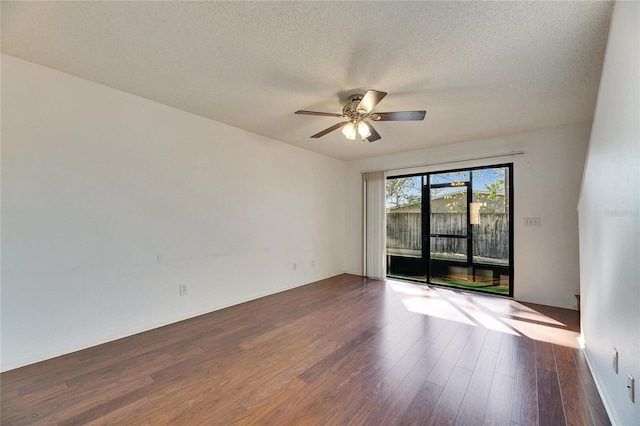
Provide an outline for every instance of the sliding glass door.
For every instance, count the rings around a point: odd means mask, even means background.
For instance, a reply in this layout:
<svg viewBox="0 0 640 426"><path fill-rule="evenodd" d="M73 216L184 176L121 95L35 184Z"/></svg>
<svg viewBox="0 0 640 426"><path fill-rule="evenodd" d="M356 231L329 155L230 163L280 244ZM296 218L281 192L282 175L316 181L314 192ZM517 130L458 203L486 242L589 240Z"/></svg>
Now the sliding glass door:
<svg viewBox="0 0 640 426"><path fill-rule="evenodd" d="M389 276L410 279L434 284L507 295L512 295L513 268L512 209L512 164L487 167L463 169L392 178L387 181L387 270Z"/></svg>
<svg viewBox="0 0 640 426"><path fill-rule="evenodd" d="M387 216L387 275L422 281L426 281L426 265L423 258L423 236L422 232L423 224L422 205L424 181L424 176L405 176L407 177L389 178L387 182L386 200Z"/></svg>

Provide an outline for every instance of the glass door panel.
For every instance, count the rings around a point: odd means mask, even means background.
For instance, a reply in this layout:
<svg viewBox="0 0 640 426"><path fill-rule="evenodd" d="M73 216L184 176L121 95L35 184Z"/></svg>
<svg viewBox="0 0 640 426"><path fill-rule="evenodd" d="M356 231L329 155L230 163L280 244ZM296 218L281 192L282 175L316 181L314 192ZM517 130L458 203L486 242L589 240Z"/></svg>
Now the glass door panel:
<svg viewBox="0 0 640 426"><path fill-rule="evenodd" d="M511 276L510 259L511 247L509 215L509 190L508 186L510 166L497 166L428 174L426 192L429 197L429 228L430 250L428 254L428 282L436 284L503 294L511 294Z"/></svg>
<svg viewBox="0 0 640 426"><path fill-rule="evenodd" d="M387 275L397 277L423 281L426 281L426 267L422 252L423 241L422 224L423 220L422 211L422 192L423 180L422 176L407 176L387 179L386 198L387 220L387 245L386 249L387 259Z"/></svg>
<svg viewBox="0 0 640 426"><path fill-rule="evenodd" d="M510 285L510 253L511 249L510 234L509 199L509 167L494 167L472 170L472 189L473 195L470 209L475 211L471 215L471 223L473 228L472 239L473 253L474 281L485 286L485 290L503 294L508 294Z"/></svg>

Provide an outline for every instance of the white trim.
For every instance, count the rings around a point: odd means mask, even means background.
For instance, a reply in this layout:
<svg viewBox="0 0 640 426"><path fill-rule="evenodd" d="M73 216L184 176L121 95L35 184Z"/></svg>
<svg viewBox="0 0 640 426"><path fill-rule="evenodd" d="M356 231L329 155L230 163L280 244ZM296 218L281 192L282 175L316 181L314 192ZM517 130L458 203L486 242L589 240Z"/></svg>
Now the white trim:
<svg viewBox="0 0 640 426"><path fill-rule="evenodd" d="M146 326L133 328L121 334L113 334L103 339L99 339L76 346L69 346L65 348L14 361L7 364L0 372L3 373L40 362L49 360L58 357L71 354L104 344L177 323L215 312L224 309L297 288L330 278L338 276L343 274L338 274L318 278L311 281L299 284L292 284L279 287L270 291L258 293L247 297L243 297L230 302L214 306L212 308L182 315L168 320L159 322Z"/></svg>
<svg viewBox="0 0 640 426"><path fill-rule="evenodd" d="M390 167L386 169L374 169L361 171L362 174L383 171L411 169L415 168L426 167L437 165L441 165L462 162L474 161L479 160L486 159L490 159L509 156L521 155L525 154L525 151L512 151L507 153L470 157L464 158L451 160L441 161L430 163L423 163L414 165L398 167Z"/></svg>
<svg viewBox="0 0 640 426"><path fill-rule="evenodd" d="M362 199L362 211L363 215L362 220L362 250L363 256L362 275L365 276L367 268L367 255L366 257L367 249L367 211L367 183L366 174L362 174L362 188L363 192Z"/></svg>
<svg viewBox="0 0 640 426"><path fill-rule="evenodd" d="M518 302L532 303L542 305L573 310L577 311L577 304L567 304L559 303L552 301L533 298L522 298L514 296L514 300Z"/></svg>
<svg viewBox="0 0 640 426"><path fill-rule="evenodd" d="M582 334L579 338L582 343L583 347L583 351L588 367L593 378L599 395L601 399L606 411L609 418L613 426L617 426L621 424L616 415L611 404L609 402L609 398L606 392L606 388L602 385L598 375L597 376L596 371L593 367L590 359L589 352L583 337L582 338Z"/></svg>

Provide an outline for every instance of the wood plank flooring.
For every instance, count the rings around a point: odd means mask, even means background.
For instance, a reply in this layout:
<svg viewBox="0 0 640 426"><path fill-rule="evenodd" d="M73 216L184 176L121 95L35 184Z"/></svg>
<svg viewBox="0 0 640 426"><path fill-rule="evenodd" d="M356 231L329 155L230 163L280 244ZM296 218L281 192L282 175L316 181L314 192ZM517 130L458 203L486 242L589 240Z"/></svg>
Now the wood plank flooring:
<svg viewBox="0 0 640 426"><path fill-rule="evenodd" d="M218 424L311 425L539 425L609 425L609 421L576 339L579 329L577 312L517 302L506 299L394 281L377 281L345 274L278 294L1 374L1 425L104 425Z"/></svg>

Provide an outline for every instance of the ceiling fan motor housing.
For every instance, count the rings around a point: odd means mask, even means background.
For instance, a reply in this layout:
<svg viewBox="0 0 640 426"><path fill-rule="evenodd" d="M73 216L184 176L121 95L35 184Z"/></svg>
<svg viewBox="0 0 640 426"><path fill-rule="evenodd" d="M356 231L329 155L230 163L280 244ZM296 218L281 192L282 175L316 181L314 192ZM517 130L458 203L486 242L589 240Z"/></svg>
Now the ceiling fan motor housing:
<svg viewBox="0 0 640 426"><path fill-rule="evenodd" d="M355 121L360 121L368 119L377 120L381 118L376 114L372 114L363 109L359 110L357 108L364 96L363 94L354 94L348 97L348 101L343 108L343 114L345 117Z"/></svg>
<svg viewBox="0 0 640 426"><path fill-rule="evenodd" d="M359 115L357 109L357 107L363 98L363 94L356 94L349 96L348 101L343 108L343 115L348 118L353 119L358 119Z"/></svg>

